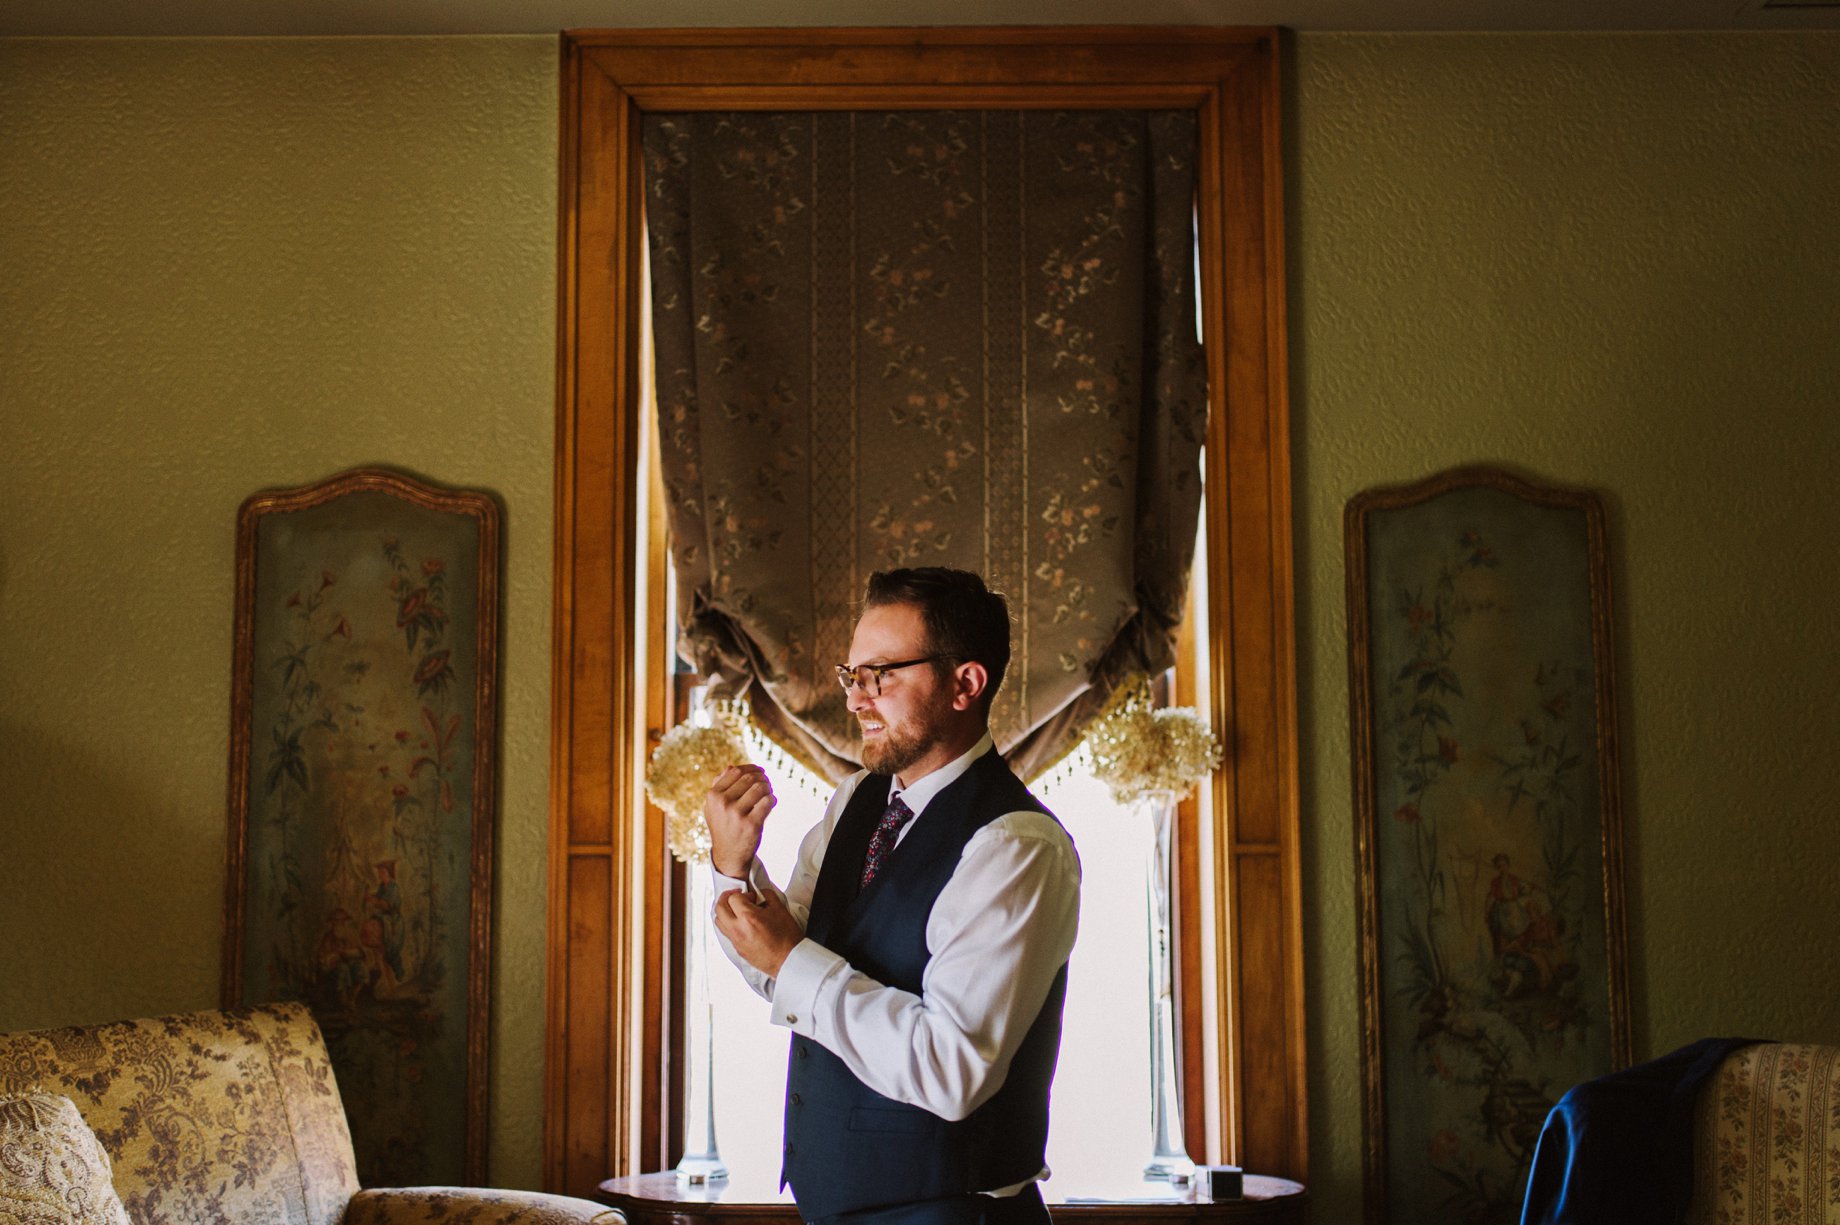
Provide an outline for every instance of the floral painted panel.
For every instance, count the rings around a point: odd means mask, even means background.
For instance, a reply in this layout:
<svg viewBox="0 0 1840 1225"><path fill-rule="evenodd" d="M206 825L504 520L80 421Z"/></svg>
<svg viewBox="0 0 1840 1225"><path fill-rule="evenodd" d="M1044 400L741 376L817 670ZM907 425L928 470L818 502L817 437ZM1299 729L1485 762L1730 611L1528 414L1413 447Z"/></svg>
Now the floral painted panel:
<svg viewBox="0 0 1840 1225"><path fill-rule="evenodd" d="M1608 699L1607 586L1602 577L1601 524L1584 505L1557 504L1504 474L1473 474L1350 507L1351 611L1360 671L1356 735L1369 863L1364 877L1370 1163L1384 1155L1384 1172L1369 1168L1370 1220L1382 1195L1387 1221L1516 1222L1533 1150L1546 1113L1567 1088L1627 1060L1626 1002L1622 999L1620 862Z"/></svg>
<svg viewBox="0 0 1840 1225"><path fill-rule="evenodd" d="M680 652L725 693L748 693L766 730L824 773L853 770L857 740L831 669L844 660L865 578L876 569L948 564L978 571L1012 604L1016 661L992 711L995 737L1024 773L1055 759L1122 676L1168 666L1195 542L1207 388L1194 307L1195 114L1187 111L910 111L884 112L647 114L644 147L662 464L679 595Z"/></svg>
<svg viewBox="0 0 1840 1225"><path fill-rule="evenodd" d="M474 939L482 827L489 845L490 771L479 768L491 738L480 717L480 651L481 517L416 504L382 489L361 489L318 504L260 515L255 522L241 942L237 950L242 1002L303 1000L322 1026L346 1104L361 1178L365 1186L469 1182L469 1102L483 1086L468 1087L481 1002L469 992L476 973Z"/></svg>

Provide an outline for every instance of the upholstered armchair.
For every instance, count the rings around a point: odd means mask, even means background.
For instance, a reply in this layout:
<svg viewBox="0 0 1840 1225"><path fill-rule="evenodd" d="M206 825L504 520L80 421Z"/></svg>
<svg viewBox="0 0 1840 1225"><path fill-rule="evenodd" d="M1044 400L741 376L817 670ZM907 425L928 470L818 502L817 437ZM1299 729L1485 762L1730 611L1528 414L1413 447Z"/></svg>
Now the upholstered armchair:
<svg viewBox="0 0 1840 1225"><path fill-rule="evenodd" d="M136 1225L457 1225L622 1223L622 1214L587 1201L527 1192L454 1188L359 1189L347 1124L322 1035L304 1006L285 1004L0 1036L0 1220L132 1223Z"/></svg>
<svg viewBox="0 0 1840 1225"><path fill-rule="evenodd" d="M1574 1086L1548 1115L1529 1180L1521 1225L1589 1225L1596 1222L1653 1222L1686 1225L1837 1225L1840 1221L1840 1047L1708 1038L1647 1062Z"/></svg>
<svg viewBox="0 0 1840 1225"><path fill-rule="evenodd" d="M1695 1106L1693 1187L1687 1215L1688 1225L1735 1225L1762 1220L1777 1225L1832 1225L1840 1220L1840 1047L1767 1042L1746 1046L1726 1056L1712 1081L1701 1090Z"/></svg>

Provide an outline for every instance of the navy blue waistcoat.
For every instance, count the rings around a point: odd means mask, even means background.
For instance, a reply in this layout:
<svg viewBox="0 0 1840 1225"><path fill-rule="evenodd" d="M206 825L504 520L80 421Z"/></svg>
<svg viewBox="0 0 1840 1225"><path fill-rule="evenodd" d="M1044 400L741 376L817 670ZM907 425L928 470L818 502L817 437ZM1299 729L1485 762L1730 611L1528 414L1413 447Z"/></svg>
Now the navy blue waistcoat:
<svg viewBox="0 0 1840 1225"><path fill-rule="evenodd" d="M869 1089L827 1047L795 1034L789 1060L782 1185L791 1185L803 1219L997 1189L1032 1178L1045 1164L1049 1093L1059 1047L1066 978L1062 965L999 1090L963 1120L948 1121L920 1107L898 1102ZM806 934L882 984L921 995L923 973L930 957L924 936L931 911L972 836L988 822L1013 811L1047 812L992 750L931 800L864 890L857 888L869 839L888 801L888 780L874 775L862 780L838 821L819 871Z"/></svg>

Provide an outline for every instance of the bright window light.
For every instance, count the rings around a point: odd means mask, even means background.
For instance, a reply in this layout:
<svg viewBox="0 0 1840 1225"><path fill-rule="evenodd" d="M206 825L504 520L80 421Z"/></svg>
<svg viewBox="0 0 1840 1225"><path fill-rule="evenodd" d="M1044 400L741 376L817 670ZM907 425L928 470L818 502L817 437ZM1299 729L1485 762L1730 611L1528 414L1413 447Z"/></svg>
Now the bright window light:
<svg viewBox="0 0 1840 1225"><path fill-rule="evenodd" d="M1048 1162L1055 1175L1046 1190L1063 1195L1092 1194L1138 1181L1151 1153L1146 875L1151 851L1148 818L1141 812L1120 808L1078 762L1035 789L1071 834L1081 859L1083 875L1080 932L1070 967L1062 1047L1053 1091ZM719 960L711 972L711 999L714 1016L716 1124L721 1154L734 1180L754 1186L776 1182L779 1169L783 1103L789 1034L768 1023L768 1005L748 989L737 971ZM820 819L830 790L794 766L771 769L779 802L767 825L760 856L777 883L789 881L803 834Z"/></svg>

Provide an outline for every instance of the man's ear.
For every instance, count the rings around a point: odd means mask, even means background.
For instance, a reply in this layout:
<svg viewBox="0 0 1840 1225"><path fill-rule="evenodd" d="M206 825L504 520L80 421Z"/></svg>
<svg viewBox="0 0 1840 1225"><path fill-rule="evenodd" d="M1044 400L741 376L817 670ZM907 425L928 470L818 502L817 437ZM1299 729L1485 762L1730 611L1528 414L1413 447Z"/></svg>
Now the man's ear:
<svg viewBox="0 0 1840 1225"><path fill-rule="evenodd" d="M954 671L953 709L966 710L977 704L988 685L989 675L984 665L975 661L968 661L959 665Z"/></svg>

